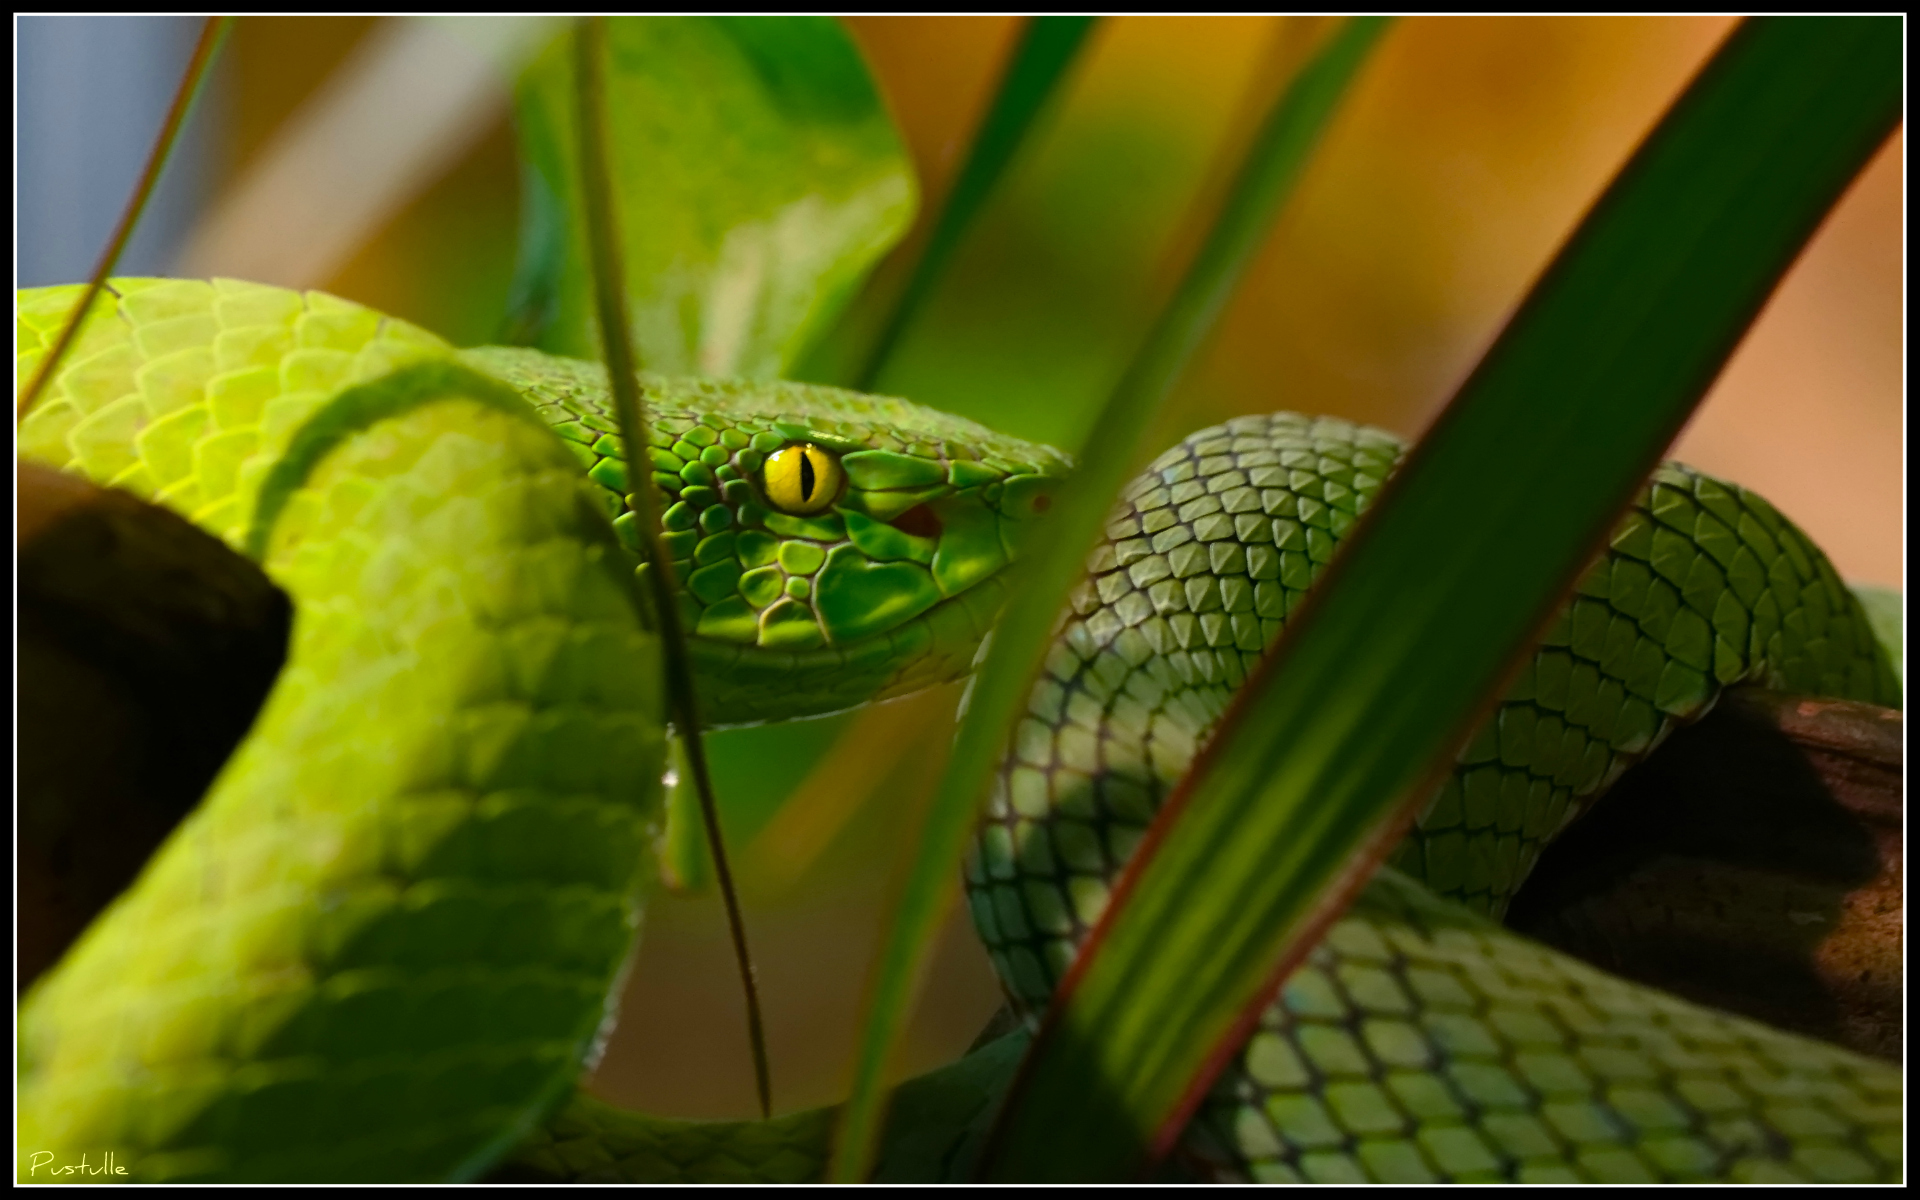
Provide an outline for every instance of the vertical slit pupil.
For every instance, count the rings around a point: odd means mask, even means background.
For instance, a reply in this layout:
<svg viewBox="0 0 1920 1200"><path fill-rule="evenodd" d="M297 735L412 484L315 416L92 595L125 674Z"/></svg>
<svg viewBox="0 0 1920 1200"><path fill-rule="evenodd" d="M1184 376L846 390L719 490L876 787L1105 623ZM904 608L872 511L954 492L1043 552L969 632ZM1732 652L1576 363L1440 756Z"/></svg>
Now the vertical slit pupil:
<svg viewBox="0 0 1920 1200"><path fill-rule="evenodd" d="M810 501L816 486L816 475L811 454L803 450L801 455L800 468L800 488L801 500L805 502Z"/></svg>

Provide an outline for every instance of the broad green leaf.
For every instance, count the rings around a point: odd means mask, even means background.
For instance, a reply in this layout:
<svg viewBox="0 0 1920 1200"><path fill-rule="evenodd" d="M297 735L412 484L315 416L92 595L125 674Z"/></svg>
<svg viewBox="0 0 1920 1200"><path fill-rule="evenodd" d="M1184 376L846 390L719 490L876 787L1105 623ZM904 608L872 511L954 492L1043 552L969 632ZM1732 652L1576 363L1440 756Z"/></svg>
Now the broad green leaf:
<svg viewBox="0 0 1920 1200"><path fill-rule="evenodd" d="M952 759L930 810L919 847L874 974L851 1095L842 1116L830 1177L844 1182L866 1178L883 1113L885 1068L930 952L933 936L957 889L961 856L1010 726L1040 665L1053 624L1119 489L1137 460L1138 443L1155 411L1213 325L1252 259L1352 80L1386 27L1385 18L1355 18L1345 25L1284 93L1255 142L1207 241L1098 420L1074 476L1057 500L1049 520L1036 529L1015 568L1015 594L993 635L987 660L973 680Z"/></svg>
<svg viewBox="0 0 1920 1200"><path fill-rule="evenodd" d="M856 47L837 21L823 17L692 17L620 17L608 23L611 174L627 251L624 276L632 335L642 366L665 373L779 378L839 313L869 270L908 228L916 202L913 169ZM573 150L570 65L562 44L537 58L522 80L517 112L526 173L527 210L513 321L517 336L557 353L591 358L598 352Z"/></svg>
<svg viewBox="0 0 1920 1200"><path fill-rule="evenodd" d="M1240 697L1220 738L1158 816L1054 1002L1003 1114L988 1177L1087 1181L1130 1177L1169 1148L1233 1047L1234 1037L1370 873L1413 804L1418 803L1705 390L1822 217L1900 119L1903 83L1901 24L1893 18L1765 19L1741 26L1679 99L1581 224L1455 399L1384 490Z"/></svg>

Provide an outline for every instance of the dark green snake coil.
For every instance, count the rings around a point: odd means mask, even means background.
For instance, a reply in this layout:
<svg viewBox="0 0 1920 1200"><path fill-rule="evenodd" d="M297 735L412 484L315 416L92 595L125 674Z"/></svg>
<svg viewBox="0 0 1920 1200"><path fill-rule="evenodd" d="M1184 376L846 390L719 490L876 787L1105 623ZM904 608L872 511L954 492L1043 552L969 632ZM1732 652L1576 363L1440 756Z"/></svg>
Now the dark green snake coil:
<svg viewBox="0 0 1920 1200"><path fill-rule="evenodd" d="M1878 1063L1629 985L1495 926L1545 844L1632 763L1738 682L1898 705L1899 688L1858 604L1817 549L1761 497L1672 463L1657 472L1494 717L1480 729L1400 850L1263 1015L1257 1035L1219 1081L1181 1148L1193 1167L1210 1177L1323 1182L1874 1179L1899 1171L1899 1078ZM1187 438L1127 488L1016 734L966 875L975 923L1016 1006L1036 1015L1107 901L1107 887L1233 694L1381 485L1403 447L1389 435L1336 420L1280 414L1238 419Z"/></svg>

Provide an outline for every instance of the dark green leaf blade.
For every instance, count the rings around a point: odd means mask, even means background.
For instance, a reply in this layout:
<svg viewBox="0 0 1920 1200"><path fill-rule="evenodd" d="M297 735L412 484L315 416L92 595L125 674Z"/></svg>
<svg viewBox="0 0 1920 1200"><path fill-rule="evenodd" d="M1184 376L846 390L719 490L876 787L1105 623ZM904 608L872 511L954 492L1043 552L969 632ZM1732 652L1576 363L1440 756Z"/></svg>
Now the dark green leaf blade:
<svg viewBox="0 0 1920 1200"><path fill-rule="evenodd" d="M915 203L915 180L904 149L855 45L832 17L624 17L609 21L609 96L613 187L630 243L625 272L630 325L642 366L665 373L764 378L781 377L840 311L873 265L908 229ZM523 155L528 164L529 217L511 327L549 351L590 358L597 351L591 286L571 132L570 83L563 46L538 58L522 79L517 112Z"/></svg>
<svg viewBox="0 0 1920 1200"><path fill-rule="evenodd" d="M1385 18L1354 18L1343 27L1282 96L1256 142L1206 243L1096 423L1076 472L1015 566L1014 597L993 635L987 661L975 676L949 767L934 800L870 985L852 1092L843 1113L830 1177L843 1182L865 1179L883 1113L885 1069L929 954L933 936L959 886L958 864L1010 726L1041 663L1051 628L1117 493L1136 461L1142 432L1224 307L1353 79L1387 26Z"/></svg>
<svg viewBox="0 0 1920 1200"><path fill-rule="evenodd" d="M852 385L859 390L872 390L899 339L923 307L968 228L1034 126L1039 115L1072 66L1098 18L1091 16L1036 16L1028 19L963 165L945 200L915 268Z"/></svg>
<svg viewBox="0 0 1920 1200"><path fill-rule="evenodd" d="M1006 1110L989 1172L997 1179L1086 1179L1126 1177L1169 1148L1248 1020L1367 876L1603 535L1686 418L1819 221L1900 118L1902 83L1900 24L1892 18L1765 19L1748 22L1726 43L1598 202L1466 384L1351 538L1239 699L1220 737L1160 814L1051 1009Z"/></svg>

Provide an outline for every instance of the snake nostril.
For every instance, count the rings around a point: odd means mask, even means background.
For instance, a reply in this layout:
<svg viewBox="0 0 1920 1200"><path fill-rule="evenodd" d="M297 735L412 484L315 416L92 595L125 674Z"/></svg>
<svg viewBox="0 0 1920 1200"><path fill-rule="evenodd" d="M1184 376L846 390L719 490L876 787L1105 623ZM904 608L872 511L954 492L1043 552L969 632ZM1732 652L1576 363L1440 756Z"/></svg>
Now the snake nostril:
<svg viewBox="0 0 1920 1200"><path fill-rule="evenodd" d="M936 540L941 536L943 528L941 520L929 504L920 504L901 514L889 522L894 528L913 537L931 540Z"/></svg>

